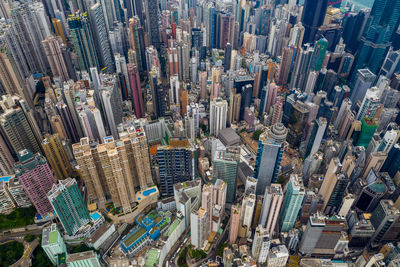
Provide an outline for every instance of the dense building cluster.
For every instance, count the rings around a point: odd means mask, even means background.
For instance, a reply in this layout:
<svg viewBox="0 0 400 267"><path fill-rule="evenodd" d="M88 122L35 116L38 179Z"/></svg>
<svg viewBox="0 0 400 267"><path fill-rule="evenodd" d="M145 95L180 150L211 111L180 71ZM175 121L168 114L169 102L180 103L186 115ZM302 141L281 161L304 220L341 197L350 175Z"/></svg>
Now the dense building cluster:
<svg viewBox="0 0 400 267"><path fill-rule="evenodd" d="M349 1L307 0L194 0L10 1L0 0L0 177L0 213L10 220L30 207L36 209L35 224L18 229L0 229L3 238L22 236L37 230L42 232L41 245L51 264L62 266L316 266L399 266L400 260L400 0ZM75 253L77 245L86 245L91 250Z"/></svg>

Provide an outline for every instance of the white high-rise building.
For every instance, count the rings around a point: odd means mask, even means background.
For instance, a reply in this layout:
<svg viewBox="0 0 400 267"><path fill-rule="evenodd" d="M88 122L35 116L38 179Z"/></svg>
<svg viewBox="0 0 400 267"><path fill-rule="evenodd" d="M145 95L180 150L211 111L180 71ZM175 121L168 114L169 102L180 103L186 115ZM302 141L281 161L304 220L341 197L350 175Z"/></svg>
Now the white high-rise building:
<svg viewBox="0 0 400 267"><path fill-rule="evenodd" d="M247 228L247 234L250 234L249 228L250 229L252 225L252 220L255 207L256 200L256 196L255 194L250 192L244 198L242 202L242 206L241 217L242 225Z"/></svg>
<svg viewBox="0 0 400 267"><path fill-rule="evenodd" d="M178 75L175 74L170 77L170 94L169 92L170 103L176 105L180 103L180 93L179 95L180 90L180 86L179 79Z"/></svg>
<svg viewBox="0 0 400 267"><path fill-rule="evenodd" d="M210 104L210 118L209 122L210 134L218 137L219 131L226 128L228 105L227 100L223 100L219 98L217 98L212 100Z"/></svg>
<svg viewBox="0 0 400 267"><path fill-rule="evenodd" d="M368 89L362 102L358 113L356 117L357 120L361 120L363 118L367 116L370 118L374 117L376 112L380 105L380 93L379 88L375 87L370 87L372 88Z"/></svg>
<svg viewBox="0 0 400 267"><path fill-rule="evenodd" d="M252 246L252 255L255 260L259 263L261 264L266 262L268 256L270 245L270 241L269 234L267 230L268 229L263 228L262 225L258 225L255 232L253 241Z"/></svg>
<svg viewBox="0 0 400 267"><path fill-rule="evenodd" d="M265 191L263 204L262 206L261 213L259 221L259 224L263 226L268 232L271 237L274 233L274 232L279 216L283 200L283 192L282 188L280 184L271 184L271 186L267 187Z"/></svg>
<svg viewBox="0 0 400 267"><path fill-rule="evenodd" d="M196 248L200 249L203 247L204 243L208 236L207 235L207 228L208 215L206 210L202 208L199 208L199 210L191 212L191 244Z"/></svg>
<svg viewBox="0 0 400 267"><path fill-rule="evenodd" d="M289 253L288 250L285 245L280 245L271 248L268 256L268 260L266 265L269 267L282 267L286 266L287 261L289 257Z"/></svg>

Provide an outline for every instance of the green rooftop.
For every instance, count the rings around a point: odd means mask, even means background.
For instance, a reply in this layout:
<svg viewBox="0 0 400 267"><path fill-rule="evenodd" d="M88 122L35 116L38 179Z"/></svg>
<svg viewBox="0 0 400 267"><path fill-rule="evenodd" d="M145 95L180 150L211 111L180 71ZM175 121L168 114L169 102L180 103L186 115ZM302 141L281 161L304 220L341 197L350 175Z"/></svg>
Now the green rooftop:
<svg viewBox="0 0 400 267"><path fill-rule="evenodd" d="M53 231L49 233L49 244L57 243L57 231Z"/></svg>
<svg viewBox="0 0 400 267"><path fill-rule="evenodd" d="M127 238L124 242L125 246L128 247L133 243L139 238L146 233L146 230L144 228L140 227L137 231Z"/></svg>
<svg viewBox="0 0 400 267"><path fill-rule="evenodd" d="M179 225L180 221L180 220L177 219L175 220L174 221L169 228L167 234L168 237L172 236L171 235L177 227Z"/></svg>
<svg viewBox="0 0 400 267"><path fill-rule="evenodd" d="M145 265L145 267L152 267L156 264L157 265L159 257L160 252L159 251L159 250L153 248L148 251L147 258Z"/></svg>

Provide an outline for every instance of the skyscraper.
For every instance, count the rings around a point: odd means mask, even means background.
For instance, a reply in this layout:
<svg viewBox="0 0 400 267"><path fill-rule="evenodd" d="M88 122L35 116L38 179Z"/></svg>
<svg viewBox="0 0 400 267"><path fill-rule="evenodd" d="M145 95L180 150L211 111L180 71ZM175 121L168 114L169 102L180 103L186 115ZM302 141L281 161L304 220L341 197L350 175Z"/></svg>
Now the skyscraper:
<svg viewBox="0 0 400 267"><path fill-rule="evenodd" d="M252 245L252 255L257 262L261 264L265 263L269 252L270 244L269 232L264 228L260 225L258 225L255 231L254 237Z"/></svg>
<svg viewBox="0 0 400 267"><path fill-rule="evenodd" d="M26 102L17 96L3 95L0 104L3 112L0 116L0 122L4 132L15 154L24 149L28 149L34 153L40 152L40 145L41 135L31 110Z"/></svg>
<svg viewBox="0 0 400 267"><path fill-rule="evenodd" d="M146 24L146 31L148 32L150 41L151 44L158 49L160 48L161 44L158 24L159 14L158 1L156 0L146 0L145 2Z"/></svg>
<svg viewBox="0 0 400 267"><path fill-rule="evenodd" d="M19 162L16 164L14 169L15 173L15 177L19 179L26 193L40 215L44 217L49 213L53 211L53 209L47 197L47 193L49 192L56 181L53 175L49 165L45 157L38 153L34 154L29 150L25 149L18 152L18 156Z"/></svg>
<svg viewBox="0 0 400 267"><path fill-rule="evenodd" d="M355 119L360 120L365 117L373 118L375 115L377 111L380 106L380 91L378 87L370 87L372 88L368 89L364 97L357 115Z"/></svg>
<svg viewBox="0 0 400 267"><path fill-rule="evenodd" d="M84 70L88 71L92 67L100 67L99 62L97 55L95 42L91 28L88 21L87 14L76 14L78 15L68 17L68 25L70 30L71 40L78 58L78 61L80 70Z"/></svg>
<svg viewBox="0 0 400 267"><path fill-rule="evenodd" d="M108 36L108 34L104 17L103 11L103 9L99 2L90 7L89 14L89 20L91 24L93 37L95 42L95 48L96 48L99 61L100 69L104 69L108 72L112 73L114 71L114 67L112 53ZM105 11L108 12L108 10Z"/></svg>
<svg viewBox="0 0 400 267"><path fill-rule="evenodd" d="M378 205L372 213L370 219L371 223L375 229L375 232L371 238L371 242L378 243L382 241L388 233L392 230L391 228L398 220L400 216L400 212L394 205L393 200L384 199L380 201Z"/></svg>
<svg viewBox="0 0 400 267"><path fill-rule="evenodd" d="M299 245L299 250L302 255L309 256L312 254L319 240L323 230L325 227L325 221L323 215L319 213L317 213L312 216L311 215L307 224L306 229L303 235Z"/></svg>
<svg viewBox="0 0 400 267"><path fill-rule="evenodd" d="M210 121L209 125L210 129L210 134L215 136L219 136L218 135L220 131L221 130L226 128L227 117L228 105L226 100L224 100L217 98L218 99L213 99L210 104Z"/></svg>
<svg viewBox="0 0 400 267"><path fill-rule="evenodd" d="M207 224L208 215L206 210L200 207L198 211L192 211L191 214L191 244L195 247L199 249L203 248L204 243L208 237L209 232L206 230L208 229Z"/></svg>
<svg viewBox="0 0 400 267"><path fill-rule="evenodd" d="M283 192L282 188L280 184L271 184L271 186L265 188L265 193L259 221L259 224L263 226L268 232L270 236L274 235L275 230L280 213L283 200Z"/></svg>
<svg viewBox="0 0 400 267"><path fill-rule="evenodd" d="M66 63L65 64L64 59L61 48L63 45L60 37L50 36L49 36L44 40L42 41L43 49L49 63L50 67L53 77L58 77L60 78L62 82L67 81L70 79Z"/></svg>
<svg viewBox="0 0 400 267"><path fill-rule="evenodd" d="M229 232L229 243L231 244L235 243L235 242L237 238L240 224L241 212L241 207L239 206L232 205L231 208L231 222Z"/></svg>
<svg viewBox="0 0 400 267"><path fill-rule="evenodd" d="M302 21L305 30L303 40L303 44L309 43L313 43L315 41L315 37L319 27L323 24L326 12L328 5L328 0L305 0L304 5L302 17Z"/></svg>
<svg viewBox="0 0 400 267"><path fill-rule="evenodd" d="M136 66L132 64L127 64L127 68L129 81L131 87L131 91L133 103L133 107L137 118L143 118L144 116L144 109L143 98L139 74L137 66Z"/></svg>
<svg viewBox="0 0 400 267"><path fill-rule="evenodd" d="M85 203L75 179L69 178L63 180L59 180L59 184L54 184L52 188L48 193L48 198L56 214L68 235L73 235L77 233L80 228L90 222L91 218L87 209Z"/></svg>
<svg viewBox="0 0 400 267"><path fill-rule="evenodd" d="M157 149L157 159L159 167L160 182L161 182L160 186L162 195L165 196L171 196L174 194L173 189L173 184L186 181L193 180L195 177L197 168L195 160L196 159L195 155L196 151L189 143L187 140L183 140L183 144L172 145L168 146L159 146Z"/></svg>
<svg viewBox="0 0 400 267"><path fill-rule="evenodd" d="M354 108L358 101L360 101L361 102L365 95L367 91L372 85L372 84L375 80L376 76L368 69L361 69L357 70L357 77L353 88L352 89L350 99L353 106Z"/></svg>
<svg viewBox="0 0 400 267"><path fill-rule="evenodd" d="M326 118L322 117L319 117L315 123L309 139L304 158L307 158L309 154L310 155L314 155L319 149L322 139L325 134L325 133L327 126L327 122Z"/></svg>
<svg viewBox="0 0 400 267"><path fill-rule="evenodd" d="M258 180L257 184L256 195L262 195L265 191L267 186L276 181L278 174L282 157L283 150L283 146L288 132L285 126L281 123L278 123L268 128L260 137L257 150L257 154L254 173L254 177Z"/></svg>
<svg viewBox="0 0 400 267"><path fill-rule="evenodd" d="M213 181L220 179L227 183L227 187L226 202L230 203L234 203L236 196L237 175L239 160L239 154L237 150L233 149L229 149L226 151L217 151L213 159Z"/></svg>
<svg viewBox="0 0 400 267"><path fill-rule="evenodd" d="M319 193L323 198L324 203L323 207L323 211L327 205L333 191L335 187L338 177L338 172L340 172L342 166L338 158L333 158L330 162L323 181L319 191Z"/></svg>
<svg viewBox="0 0 400 267"><path fill-rule="evenodd" d="M395 31L397 31L399 25L400 11L400 2L395 0L375 0L373 6L365 26L365 29L360 41L360 45L358 51L358 57L356 60L355 71L362 68L369 68L373 73L377 73L381 65L387 50L391 46L390 40Z"/></svg>
<svg viewBox="0 0 400 267"><path fill-rule="evenodd" d="M72 168L70 164L69 160L65 151L61 139L57 133L49 136L49 134L45 136L42 142L42 148L47 159L54 172L56 179L65 179L72 176Z"/></svg>
<svg viewBox="0 0 400 267"><path fill-rule="evenodd" d="M279 221L280 231L283 232L287 232L293 228L295 222L299 212L301 208L302 203L305 193L305 189L301 177L296 174L292 174L286 188L284 199L280 215Z"/></svg>

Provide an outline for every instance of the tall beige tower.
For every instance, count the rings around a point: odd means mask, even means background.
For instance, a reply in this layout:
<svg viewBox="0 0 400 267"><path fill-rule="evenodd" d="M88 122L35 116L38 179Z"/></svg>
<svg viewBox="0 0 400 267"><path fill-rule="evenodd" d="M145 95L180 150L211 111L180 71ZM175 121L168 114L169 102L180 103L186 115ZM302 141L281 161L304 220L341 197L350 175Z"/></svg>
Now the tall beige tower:
<svg viewBox="0 0 400 267"><path fill-rule="evenodd" d="M57 36L49 36L44 40L42 42L43 48L50 66L53 76L59 77L63 81L67 81L69 78L67 67L64 60L61 49L62 43L61 37Z"/></svg>
<svg viewBox="0 0 400 267"><path fill-rule="evenodd" d="M42 143L42 147L44 154L50 165L57 179L64 179L68 178L72 176L72 168L69 161L66 153L62 144L62 142L58 134L56 133L52 135L45 135Z"/></svg>
<svg viewBox="0 0 400 267"><path fill-rule="evenodd" d="M324 203L323 206L323 210L325 209L331 196L336 184L338 177L337 173L340 171L342 166L338 158L333 158L330 163L327 170L323 181L321 187L319 191L319 195L321 195Z"/></svg>

